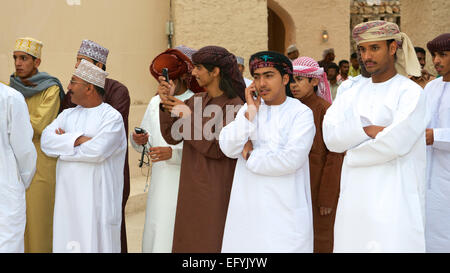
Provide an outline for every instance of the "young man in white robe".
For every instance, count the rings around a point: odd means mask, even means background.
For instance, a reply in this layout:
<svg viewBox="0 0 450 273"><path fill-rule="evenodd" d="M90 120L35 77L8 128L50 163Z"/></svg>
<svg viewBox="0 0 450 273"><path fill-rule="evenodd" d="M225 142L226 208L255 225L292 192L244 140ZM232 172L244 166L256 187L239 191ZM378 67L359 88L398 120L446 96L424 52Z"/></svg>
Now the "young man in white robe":
<svg viewBox="0 0 450 273"><path fill-rule="evenodd" d="M221 150L229 157L238 159L234 175L221 252L313 252L313 226L308 154L309 155L315 133L315 127L312 111L298 100L286 95L289 91L289 83L292 79L292 63L287 57L276 52L266 51L254 54L250 61L250 71L255 80L246 90L246 103L239 111L235 120L223 128L219 136ZM257 97L252 96L257 91Z"/></svg>
<svg viewBox="0 0 450 273"><path fill-rule="evenodd" d="M427 84L424 90L427 99L428 113L430 120L426 130L427 152L427 188L426 211L426 248L427 252L450 252L450 141L450 33L445 33L435 38L427 44L428 49L431 53L436 70L441 76Z"/></svg>
<svg viewBox="0 0 450 273"><path fill-rule="evenodd" d="M22 94L12 88L0 83L0 194L0 253L24 253L24 236L26 221L26 206L25 191L29 187L36 170L36 164L37 154L33 142L33 131L26 102Z"/></svg>
<svg viewBox="0 0 450 273"><path fill-rule="evenodd" d="M79 106L64 110L43 132L41 140L41 149L49 156L58 158L56 172L56 189L53 232L53 252L79 252L88 253L107 252L119 253L121 249L120 233L122 216L121 209L124 180L123 172L127 143L122 117L118 111L102 101L107 73L88 61L82 60L72 76L68 89L72 94L72 101Z"/></svg>
<svg viewBox="0 0 450 273"><path fill-rule="evenodd" d="M400 32L396 24L383 21L372 21L357 25L353 30L353 37L357 43L362 59L367 70L372 76L370 80L352 87L339 96L327 111L323 123L323 138L329 150L340 153L346 152L342 169L340 194L335 224L334 252L425 252L424 220L426 154L425 145L426 109L425 98L421 87L408 79L407 75L420 75L420 67L411 42L406 34Z"/></svg>
<svg viewBox="0 0 450 273"><path fill-rule="evenodd" d="M150 156L152 163L151 178L147 200L145 222L142 243L142 253L171 253L172 247L179 183L183 143L175 145L170 145L166 142L161 134L159 113L161 100L160 96L156 95L151 99L140 126L142 129L146 130L146 134L138 134L134 131L132 135L131 143L135 150L141 154L145 144L146 151ZM150 66L150 72L159 82L165 80L162 73L162 68L168 68L169 79L175 88L172 91L175 98L184 101L191 97L200 90L194 87L199 85L192 82L196 79L191 76L193 65L190 59L180 51L176 49L168 49L154 58Z"/></svg>

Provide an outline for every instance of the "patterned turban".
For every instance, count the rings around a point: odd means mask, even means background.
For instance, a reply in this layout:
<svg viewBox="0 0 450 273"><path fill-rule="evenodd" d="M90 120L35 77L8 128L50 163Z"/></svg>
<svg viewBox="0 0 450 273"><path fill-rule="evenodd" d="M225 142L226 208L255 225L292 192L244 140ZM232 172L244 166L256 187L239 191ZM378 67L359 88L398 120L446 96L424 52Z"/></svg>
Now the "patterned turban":
<svg viewBox="0 0 450 273"><path fill-rule="evenodd" d="M90 62L83 59L80 63L78 67L73 74L74 75L82 79L87 82L104 89L106 78L108 75L108 73L104 71L100 68Z"/></svg>
<svg viewBox="0 0 450 273"><path fill-rule="evenodd" d="M90 40L83 40L81 45L77 54L80 55L85 56L96 61L106 65L107 58L109 53L109 50L98 44L97 43Z"/></svg>
<svg viewBox="0 0 450 273"><path fill-rule="evenodd" d="M412 43L407 35L399 30L399 28L397 24L379 20L377 21L371 21L362 23L355 26L352 32L353 39L355 40L358 45L362 43L395 39L398 45L396 62L395 66L398 73L406 76L410 75L418 77L421 76L421 68L419 63Z"/></svg>
<svg viewBox="0 0 450 273"><path fill-rule="evenodd" d="M318 78L320 81L318 87L318 96L322 98L330 103L332 103L330 87L327 79L327 75L323 68L318 66L320 65L313 59L309 57L299 57L293 61L293 72L294 76L300 76L310 78Z"/></svg>
<svg viewBox="0 0 450 273"><path fill-rule="evenodd" d="M439 51L450 51L450 33L445 33L438 36L434 39L431 41L427 43L427 47L431 54L432 53Z"/></svg>
<svg viewBox="0 0 450 273"><path fill-rule="evenodd" d="M180 45L173 48L180 51L185 55L192 61L192 55L196 52L198 51L196 50L183 45Z"/></svg>
<svg viewBox="0 0 450 273"><path fill-rule="evenodd" d="M168 68L169 78L173 80L179 78L183 75L187 73L189 77L188 78L186 83L188 88L195 93L201 92L205 91L198 84L195 78L196 77L192 77L191 73L193 69L193 65L190 59L184 54L180 51L176 49L168 49L154 58L149 68L150 72L154 78L158 80L159 77L162 76L162 68Z"/></svg>
<svg viewBox="0 0 450 273"><path fill-rule="evenodd" d="M290 83L294 82L292 73L293 69L291 60L284 55L277 52L271 51L262 51L252 55L249 61L250 72L253 77L254 71L259 68L268 67L272 67L278 70L283 77L284 73L289 75L289 81ZM286 86L286 94L291 97L293 97L292 92L291 94L289 83Z"/></svg>
<svg viewBox="0 0 450 273"><path fill-rule="evenodd" d="M215 66L219 67L224 76L230 79L233 88L236 94L245 102L245 90L246 86L243 77L240 72L238 66L237 60L235 56L223 47L213 46L207 46L202 48L192 55L193 63L198 64L206 64Z"/></svg>

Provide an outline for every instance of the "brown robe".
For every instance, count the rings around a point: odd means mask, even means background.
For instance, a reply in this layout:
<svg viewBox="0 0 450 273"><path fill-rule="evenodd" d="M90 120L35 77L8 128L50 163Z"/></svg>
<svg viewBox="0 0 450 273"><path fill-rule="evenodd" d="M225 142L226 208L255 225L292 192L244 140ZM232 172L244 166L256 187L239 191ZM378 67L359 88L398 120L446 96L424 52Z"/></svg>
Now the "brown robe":
<svg viewBox="0 0 450 273"><path fill-rule="evenodd" d="M341 169L343 161L343 154L335 153L328 150L323 140L322 127L323 118L330 104L314 93L306 97L300 99L302 103L306 105L313 111L314 121L316 129L316 133L309 156L311 192L313 211L314 241L314 253L330 253L333 251L334 231L334 224L340 187L340 183ZM320 215L320 207L332 208L332 213L325 216Z"/></svg>
<svg viewBox="0 0 450 273"><path fill-rule="evenodd" d="M207 141L201 132L201 140L194 140L194 99L202 98L201 114L207 105L217 105L225 112L227 105L243 105L242 100L238 97L230 99L224 95L213 98L206 92L196 94L184 102L192 110L191 127L191 135L190 139L175 140L171 134L172 126L179 118L171 117L170 113L161 111L160 106L160 122L162 135L168 144L174 145L184 140L181 165L180 180L173 240L173 252L190 253L219 253L221 249L223 234L236 161L225 156L220 148L218 138ZM196 129L202 129L212 117L203 117L201 127ZM225 126L226 117L224 113L223 120L223 126ZM233 118L237 115L236 111Z"/></svg>
<svg viewBox="0 0 450 273"><path fill-rule="evenodd" d="M104 102L109 104L115 109L120 112L122 116L125 128L127 140L128 142L128 120L130 105L130 99L129 92L126 86L115 80L107 78L105 82L105 95L103 99ZM128 152L128 144L127 146L124 169L124 184L122 204L122 214L121 237L121 253L127 253L127 240L126 235L125 212L125 208L130 192L130 177L129 173ZM71 94L67 93L61 104L61 111L65 109L77 106L71 102Z"/></svg>

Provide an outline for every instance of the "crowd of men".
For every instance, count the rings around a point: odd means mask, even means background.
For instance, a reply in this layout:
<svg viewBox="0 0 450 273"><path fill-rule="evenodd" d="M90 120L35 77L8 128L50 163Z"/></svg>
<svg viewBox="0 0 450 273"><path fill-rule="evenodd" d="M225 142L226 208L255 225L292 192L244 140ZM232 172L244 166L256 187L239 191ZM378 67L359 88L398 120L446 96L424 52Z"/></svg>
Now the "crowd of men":
<svg viewBox="0 0 450 273"><path fill-rule="evenodd" d="M0 83L0 184L0 252L127 252L124 210L130 190L128 155L128 141L151 169L142 246L142 252L157 253L316 252L450 252L450 127L450 33L443 33L426 44L437 72L437 78L424 69L426 50L414 46L406 34L400 31L398 25L384 21L372 21L359 24L351 32L359 50L336 65L334 49L326 49L320 62L300 54L295 45L288 47L286 55L271 51L256 52L247 63L253 80L243 78L244 59L219 46L206 46L197 50L182 46L165 50L152 60L149 71L158 83L157 93L150 101L139 128L128 132L130 100L128 89L120 82L107 78L106 65L109 50L94 41L83 40L76 56L75 68L66 92L57 78L39 70L42 42L31 38L18 38L13 54L16 71L11 75L9 86Z"/></svg>

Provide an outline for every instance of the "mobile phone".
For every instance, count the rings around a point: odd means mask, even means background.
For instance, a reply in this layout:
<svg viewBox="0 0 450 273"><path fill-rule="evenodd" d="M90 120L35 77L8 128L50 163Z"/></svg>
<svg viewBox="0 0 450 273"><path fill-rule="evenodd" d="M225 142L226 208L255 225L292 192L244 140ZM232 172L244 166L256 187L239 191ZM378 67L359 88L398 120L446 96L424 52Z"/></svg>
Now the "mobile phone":
<svg viewBox="0 0 450 273"><path fill-rule="evenodd" d="M258 91L256 90L252 92L252 95L254 99L257 99L258 97Z"/></svg>
<svg viewBox="0 0 450 273"><path fill-rule="evenodd" d="M169 77L168 68L163 68L162 70L162 74L165 79L166 82L169 82Z"/></svg>
<svg viewBox="0 0 450 273"><path fill-rule="evenodd" d="M135 130L136 134L145 134L146 133L145 129L139 128L140 127L135 127Z"/></svg>

